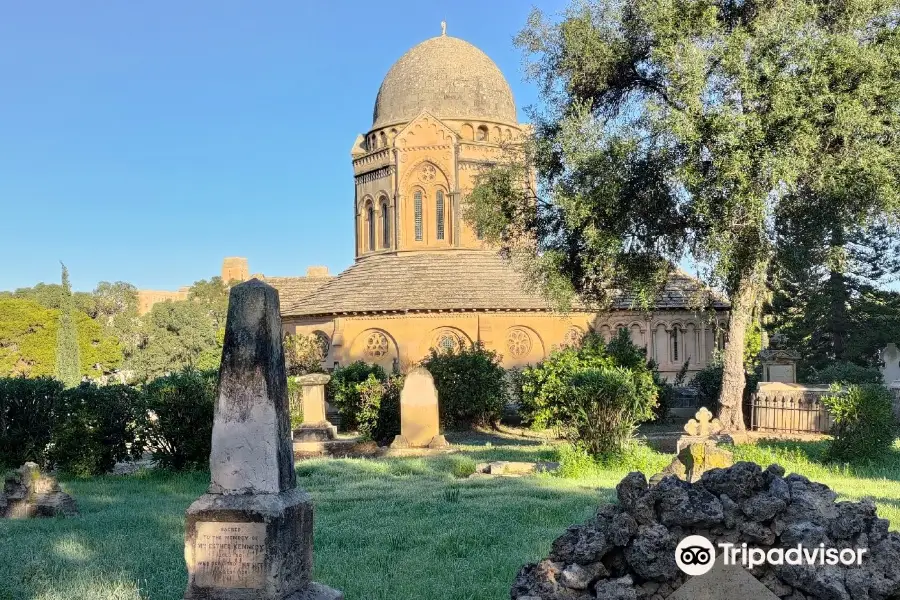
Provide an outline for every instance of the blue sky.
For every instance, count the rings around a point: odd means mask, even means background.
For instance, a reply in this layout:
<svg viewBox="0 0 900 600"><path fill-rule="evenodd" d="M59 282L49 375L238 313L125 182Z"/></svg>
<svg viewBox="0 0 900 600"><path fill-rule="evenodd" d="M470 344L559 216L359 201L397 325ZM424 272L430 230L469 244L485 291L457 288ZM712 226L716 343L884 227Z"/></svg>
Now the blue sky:
<svg viewBox="0 0 900 600"><path fill-rule="evenodd" d="M523 121L526 107L537 101L535 87L522 79L522 56L511 40L524 24L532 4L521 0L361 1L269 0L265 1L159 0L138 3L101 0L15 2L3 0L0 9L0 290L59 280L59 259L68 265L75 290L90 290L100 280L126 280L141 288L172 289L217 274L224 256L246 256L252 271L273 275L301 275L309 264L324 264L337 273L353 260L351 146L357 134L369 128L377 89L390 66L411 46L440 33L440 20L448 22L448 34L466 39L485 51L508 77ZM537 4L551 13L562 9L564 0L545 0Z"/></svg>

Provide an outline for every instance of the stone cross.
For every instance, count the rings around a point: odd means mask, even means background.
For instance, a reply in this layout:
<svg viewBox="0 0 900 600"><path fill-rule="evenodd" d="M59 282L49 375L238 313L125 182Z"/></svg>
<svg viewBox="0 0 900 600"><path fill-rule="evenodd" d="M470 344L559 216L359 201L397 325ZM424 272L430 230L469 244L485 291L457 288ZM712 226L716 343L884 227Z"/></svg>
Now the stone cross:
<svg viewBox="0 0 900 600"><path fill-rule="evenodd" d="M701 407L699 411L695 414L695 418L690 420L684 427L684 431L690 436L703 437L708 437L716 434L722 431L723 427L720 421L714 418L711 412L705 407Z"/></svg>
<svg viewBox="0 0 900 600"><path fill-rule="evenodd" d="M210 461L211 487L187 509L185 529L185 557L189 576L185 600L341 600L343 594L312 582L313 536L313 508L310 496L296 486L287 396L287 383L281 333L278 291L254 278L231 289L214 416Z"/></svg>
<svg viewBox="0 0 900 600"><path fill-rule="evenodd" d="M431 373L425 367L416 367L406 377L400 399L401 434L395 437L392 448L426 447L436 448L448 445L445 439L439 432L439 415L438 396Z"/></svg>

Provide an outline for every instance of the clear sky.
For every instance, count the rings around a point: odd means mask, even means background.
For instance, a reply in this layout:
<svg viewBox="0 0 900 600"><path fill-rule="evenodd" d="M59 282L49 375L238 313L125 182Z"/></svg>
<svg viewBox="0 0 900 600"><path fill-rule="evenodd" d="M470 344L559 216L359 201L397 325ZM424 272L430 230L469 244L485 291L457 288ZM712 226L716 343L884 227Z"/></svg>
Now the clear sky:
<svg viewBox="0 0 900 600"><path fill-rule="evenodd" d="M124 280L146 289L173 289L218 274L223 256L247 256L251 271L274 275L303 275L308 265L325 264L335 274L353 261L353 182L349 152L356 135L369 129L377 90L388 69L409 47L440 33L440 21L447 20L449 33L479 46L500 66L511 86L520 112L537 100L535 87L522 79L522 54L511 39L523 26L532 4L524 0L361 1L357 0L155 0L151 2L36 0L29 2L0 1L0 290L59 280L59 260L68 264L74 289L89 291L100 280ZM537 5L552 13L563 9L564 0L541 0Z"/></svg>

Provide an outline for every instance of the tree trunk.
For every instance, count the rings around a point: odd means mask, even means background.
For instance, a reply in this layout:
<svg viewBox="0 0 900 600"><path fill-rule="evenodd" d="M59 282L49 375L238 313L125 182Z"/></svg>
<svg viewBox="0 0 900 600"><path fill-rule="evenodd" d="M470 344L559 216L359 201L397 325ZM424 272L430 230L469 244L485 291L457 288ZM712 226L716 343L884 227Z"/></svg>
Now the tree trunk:
<svg viewBox="0 0 900 600"><path fill-rule="evenodd" d="M743 393L745 385L745 377L743 357L747 329L751 321L756 299L757 283L754 277L745 275L740 281L732 300L727 342L723 355L723 375L720 402L719 418L726 431L743 431L745 427L743 415Z"/></svg>

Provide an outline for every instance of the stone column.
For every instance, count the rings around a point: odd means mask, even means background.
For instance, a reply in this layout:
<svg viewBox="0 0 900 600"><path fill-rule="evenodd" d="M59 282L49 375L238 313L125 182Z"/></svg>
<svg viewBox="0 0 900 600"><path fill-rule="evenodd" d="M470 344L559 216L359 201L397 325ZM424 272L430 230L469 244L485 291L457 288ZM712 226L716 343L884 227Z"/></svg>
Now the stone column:
<svg viewBox="0 0 900 600"><path fill-rule="evenodd" d="M313 553L313 506L309 495L296 486L287 397L287 384L281 336L282 331L277 290L254 279L231 288L215 410L210 461L211 487L186 510L185 555L189 580L184 598L191 600L341 600L341 593L311 581Z"/></svg>
<svg viewBox="0 0 900 600"><path fill-rule="evenodd" d="M330 375L319 373L314 373L301 376L297 378L302 387L302 398L301 403L303 414L303 424L294 431L294 441L309 442L324 441L334 439L336 435L336 427L327 420L325 404L325 386L330 380Z"/></svg>

